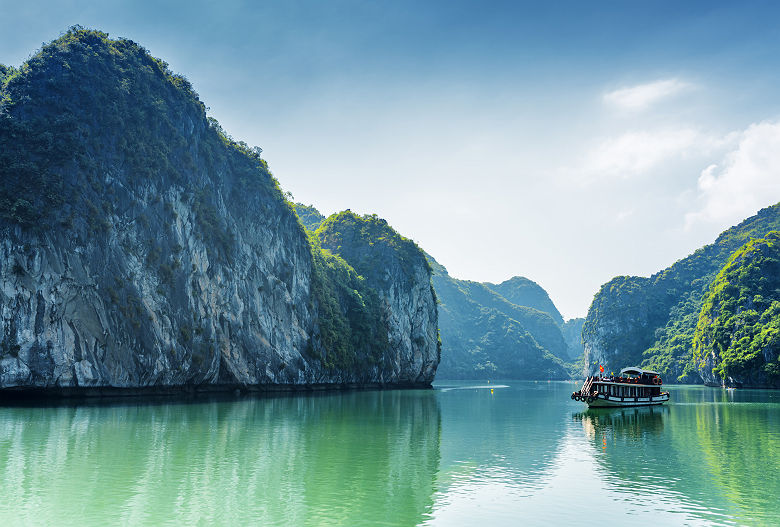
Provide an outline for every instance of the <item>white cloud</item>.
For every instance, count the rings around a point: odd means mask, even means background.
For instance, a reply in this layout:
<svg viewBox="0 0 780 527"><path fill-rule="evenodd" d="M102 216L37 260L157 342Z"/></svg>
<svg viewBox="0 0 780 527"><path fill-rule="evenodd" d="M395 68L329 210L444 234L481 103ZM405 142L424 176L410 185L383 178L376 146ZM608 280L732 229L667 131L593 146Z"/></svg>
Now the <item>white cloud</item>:
<svg viewBox="0 0 780 527"><path fill-rule="evenodd" d="M726 154L720 163L710 165L701 172L698 181L699 200L702 204L699 210L686 214L686 226L689 227L698 222L735 222L751 215L761 208L780 201L780 122L764 122L751 125L741 134L737 147Z"/></svg>
<svg viewBox="0 0 780 527"><path fill-rule="evenodd" d="M606 104L618 107L620 109L634 111L644 110L662 99L670 97L690 88L691 84L675 78L672 78L615 90L604 94L603 99Z"/></svg>
<svg viewBox="0 0 780 527"><path fill-rule="evenodd" d="M616 137L609 138L601 142L586 155L584 166L584 173L591 178L616 176L626 178L646 172L672 157L685 155L690 150L700 151L712 144L714 140L691 128L681 128L668 130L628 132Z"/></svg>
<svg viewBox="0 0 780 527"><path fill-rule="evenodd" d="M631 217L635 214L636 210L635 208L630 208L628 209L624 209L620 211L616 214L615 219L618 222L623 222Z"/></svg>

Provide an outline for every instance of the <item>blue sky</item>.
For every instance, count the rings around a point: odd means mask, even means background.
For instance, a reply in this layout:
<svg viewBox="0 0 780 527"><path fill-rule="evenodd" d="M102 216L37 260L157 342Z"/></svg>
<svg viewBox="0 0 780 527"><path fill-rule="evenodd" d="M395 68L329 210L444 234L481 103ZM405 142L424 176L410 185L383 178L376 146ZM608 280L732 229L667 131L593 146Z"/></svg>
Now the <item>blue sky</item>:
<svg viewBox="0 0 780 527"><path fill-rule="evenodd" d="M273 172L295 198L329 213L344 209L380 215L438 259L457 278L495 282L517 275L528 276L546 288L565 317L584 316L597 287L617 274L652 274L714 239L720 231L780 199L780 3L770 2L418 2L251 2L247 1L195 2L24 2L0 0L0 63L16 65L74 23L136 40L190 79L211 113L233 137L262 147Z"/></svg>

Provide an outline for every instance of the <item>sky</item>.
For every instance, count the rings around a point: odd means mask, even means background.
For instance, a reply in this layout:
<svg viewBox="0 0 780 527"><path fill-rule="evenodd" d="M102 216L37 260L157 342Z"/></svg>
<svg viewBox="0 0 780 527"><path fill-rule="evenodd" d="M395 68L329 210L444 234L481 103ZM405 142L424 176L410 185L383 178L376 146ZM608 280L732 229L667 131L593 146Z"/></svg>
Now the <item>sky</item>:
<svg viewBox="0 0 780 527"><path fill-rule="evenodd" d="M136 41L190 80L212 115L233 138L259 146L283 189L326 214L346 209L361 213L376 213L446 266L453 278L498 282L520 274L545 288L565 318L584 316L599 286L618 275L649 276L713 240L722 231L780 199L780 3L769 1L559 1L555 2L419 1L177 1L93 2L69 0L46 2L0 0L0 63L17 66L75 23Z"/></svg>

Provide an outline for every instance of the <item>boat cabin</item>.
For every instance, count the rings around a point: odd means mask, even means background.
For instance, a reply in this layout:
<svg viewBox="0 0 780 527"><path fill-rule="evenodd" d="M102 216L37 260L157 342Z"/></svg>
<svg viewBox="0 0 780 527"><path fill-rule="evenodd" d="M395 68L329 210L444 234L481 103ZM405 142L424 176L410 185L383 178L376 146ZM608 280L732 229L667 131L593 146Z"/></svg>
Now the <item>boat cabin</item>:
<svg viewBox="0 0 780 527"><path fill-rule="evenodd" d="M640 369L635 367L621 369L619 376L601 376L594 379L593 386L597 391L604 394L609 397L630 398L660 396L662 382L658 373L653 371Z"/></svg>

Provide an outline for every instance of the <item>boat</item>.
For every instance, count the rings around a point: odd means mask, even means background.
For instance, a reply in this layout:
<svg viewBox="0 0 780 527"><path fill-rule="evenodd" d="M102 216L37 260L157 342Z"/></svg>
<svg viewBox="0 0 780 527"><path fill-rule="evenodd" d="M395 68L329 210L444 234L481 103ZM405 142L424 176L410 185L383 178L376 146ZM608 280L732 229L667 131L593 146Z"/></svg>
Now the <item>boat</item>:
<svg viewBox="0 0 780 527"><path fill-rule="evenodd" d="M611 376L600 375L587 377L581 389L570 396L574 400L584 402L591 408L606 407L626 407L659 405L670 400L670 393L662 391L662 381L660 375L656 372L635 367L628 367L621 370L619 376Z"/></svg>

